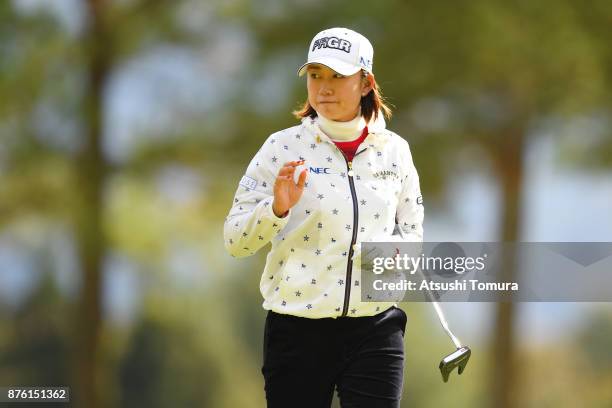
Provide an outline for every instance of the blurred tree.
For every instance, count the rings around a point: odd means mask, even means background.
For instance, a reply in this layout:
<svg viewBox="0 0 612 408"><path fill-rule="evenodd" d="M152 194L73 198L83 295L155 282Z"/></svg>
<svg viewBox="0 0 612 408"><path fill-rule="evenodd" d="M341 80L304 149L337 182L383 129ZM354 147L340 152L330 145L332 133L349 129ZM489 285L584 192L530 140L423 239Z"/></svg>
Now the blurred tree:
<svg viewBox="0 0 612 408"><path fill-rule="evenodd" d="M74 377L76 406L85 407L98 407L100 402L100 395L96 385L99 372L99 344L101 325L101 278L102 262L106 246L106 237L103 230L104 202L103 192L107 171L102 150L103 124L103 96L112 65L113 44L109 33L110 27L103 0L90 0L86 2L87 22L83 45L85 58L84 65L85 76L83 108L83 146L77 157L76 187L79 191L79 207L75 214L76 237L79 247L79 258L83 275L76 323L77 329Z"/></svg>
<svg viewBox="0 0 612 408"><path fill-rule="evenodd" d="M119 60L136 52L154 38L188 42L173 14L179 3L166 1L154 2L144 0L126 3L101 0L89 0L80 4L84 15L82 32L73 37L60 27L48 8L42 7L37 11L18 11L15 4L4 2L0 5L1 30L0 87L0 130L1 144L0 224L8 223L23 215L37 213L59 218L73 225L82 276L72 340L74 344L72 379L75 406L96 407L100 403L99 354L101 322L101 288L103 261L108 245L105 223L106 188L111 169L104 152L106 98L109 80ZM60 127L59 134L54 134L43 115L50 110L52 116L70 124L77 130L74 138Z"/></svg>
<svg viewBox="0 0 612 408"><path fill-rule="evenodd" d="M126 407L144 406L153 408L173 406L188 407L214 406L215 390L220 389L219 376L214 373L216 360L209 355L207 359L202 356L192 329L188 327L173 327L167 323L145 317L136 327L131 344L125 357L122 361L119 373L121 388L121 406Z"/></svg>
<svg viewBox="0 0 612 408"><path fill-rule="evenodd" d="M68 383L70 358L66 326L70 325L66 318L70 306L60 297L52 277L49 273L43 273L40 284L16 310L7 311L14 325L2 331L4 338L0 343L0 383L8 385L33 385L64 386Z"/></svg>
<svg viewBox="0 0 612 408"><path fill-rule="evenodd" d="M576 337L576 342L586 357L594 372L603 375L612 373L612 355L610 352L610 339L612 339L612 317L610 313L602 308L597 312L593 313L584 320L583 326L580 332Z"/></svg>

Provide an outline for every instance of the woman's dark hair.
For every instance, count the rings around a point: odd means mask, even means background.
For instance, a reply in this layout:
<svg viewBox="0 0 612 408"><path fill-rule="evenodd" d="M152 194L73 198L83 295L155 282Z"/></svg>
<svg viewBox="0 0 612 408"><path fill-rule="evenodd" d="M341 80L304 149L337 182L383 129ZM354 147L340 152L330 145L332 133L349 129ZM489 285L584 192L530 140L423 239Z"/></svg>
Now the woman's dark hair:
<svg viewBox="0 0 612 408"><path fill-rule="evenodd" d="M392 112L385 99L379 87L373 77L373 89L366 95L361 98L361 114L367 123L371 122L372 117L376 120L380 110L387 119L391 118ZM296 118L300 119L306 117L314 118L318 115L307 99L306 99L301 108L292 112ZM361 72L361 76L362 80L367 80L368 72L362 69Z"/></svg>

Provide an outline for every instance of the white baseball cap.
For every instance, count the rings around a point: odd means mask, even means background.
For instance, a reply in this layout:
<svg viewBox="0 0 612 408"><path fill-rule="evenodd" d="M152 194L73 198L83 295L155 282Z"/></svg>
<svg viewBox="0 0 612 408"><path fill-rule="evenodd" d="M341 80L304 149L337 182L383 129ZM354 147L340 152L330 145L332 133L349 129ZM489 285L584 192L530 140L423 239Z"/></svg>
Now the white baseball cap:
<svg viewBox="0 0 612 408"><path fill-rule="evenodd" d="M310 45L307 62L302 65L298 70L298 76L302 76L306 71L307 65L315 63L324 65L343 75L352 75L362 69L372 73L373 57L373 47L369 40L361 34L347 28L336 27L324 30L315 35Z"/></svg>

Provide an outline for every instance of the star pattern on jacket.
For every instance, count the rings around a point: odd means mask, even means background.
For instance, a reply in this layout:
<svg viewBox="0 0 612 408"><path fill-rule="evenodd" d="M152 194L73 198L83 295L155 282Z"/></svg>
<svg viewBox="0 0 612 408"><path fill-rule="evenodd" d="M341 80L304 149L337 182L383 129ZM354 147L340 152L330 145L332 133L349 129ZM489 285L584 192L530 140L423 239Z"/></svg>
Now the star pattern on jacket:
<svg viewBox="0 0 612 408"><path fill-rule="evenodd" d="M306 160L310 168L305 184L307 200L299 202L300 207L291 208L292 219L310 226L292 235L293 222L272 222L274 216L271 212L258 214L258 218L251 221L251 228L256 225L266 228L267 233L249 229L253 234L249 237L246 231L239 232L249 245L242 248L252 254L258 250L262 242L271 240L273 245L286 245L284 259L276 259L265 280L268 290L275 292L275 303L288 308L288 314L301 308L322 313L313 291L335 282L328 277L336 278L335 290L323 293L323 297L334 303L339 295L344 298L345 289L341 286L360 287L360 281L354 273L351 280L347 273L347 257L350 251L353 256L348 262L355 259L353 251L342 250L345 242L351 242L351 230L358 243L368 238L365 233L368 229L373 236L382 230L386 233L391 225L393 214L386 210L391 206L390 195L395 194L395 203L410 203L410 197L399 195L403 185L395 179L393 184L384 177L373 176L377 171L384 175L392 169L406 180L404 161L389 160L400 156L387 149L382 160L377 160L384 155L372 142L368 147L357 152L352 167L341 168L346 159L339 150L330 151L324 146L333 145L330 141L313 143L311 137L297 132L281 137L268 139L273 148L268 148L266 155L259 156L252 163L266 171L279 169L280 163L291 160ZM241 184L240 191L256 195L242 201L235 197L233 202L240 211L248 211L253 202L257 204L264 198L263 207L271 206L272 200L260 194L270 194L271 179L266 181L249 174L248 188ZM361 315L360 307L353 304L354 293L350 295L350 303L344 303L344 311L352 315ZM417 224L401 219L404 230L417 230ZM340 307L326 306L322 309L334 307L336 314L343 310L341 303ZM332 234L343 226L347 233ZM237 236L227 241L232 245L236 245ZM287 156L301 149L302 155ZM328 258L330 263L320 264L321 260ZM297 278L290 278L290 269ZM285 231L281 230L287 225L292 227ZM352 213L358 210L358 219ZM281 281L280 285L275 282L275 278ZM317 154L319 162L313 160ZM336 258L340 253L344 259ZM305 290L306 284L312 289ZM309 279L304 280L306 272Z"/></svg>

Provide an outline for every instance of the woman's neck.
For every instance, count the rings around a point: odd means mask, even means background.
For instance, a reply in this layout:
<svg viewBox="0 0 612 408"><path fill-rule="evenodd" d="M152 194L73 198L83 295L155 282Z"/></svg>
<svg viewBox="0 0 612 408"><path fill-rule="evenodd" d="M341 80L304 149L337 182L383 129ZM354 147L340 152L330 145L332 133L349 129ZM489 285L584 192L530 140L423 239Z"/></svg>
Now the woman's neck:
<svg viewBox="0 0 612 408"><path fill-rule="evenodd" d="M349 141L357 139L361 134L366 125L365 121L359 112L354 119L346 122L335 121L327 118L317 112L317 121L321 130L334 141Z"/></svg>

